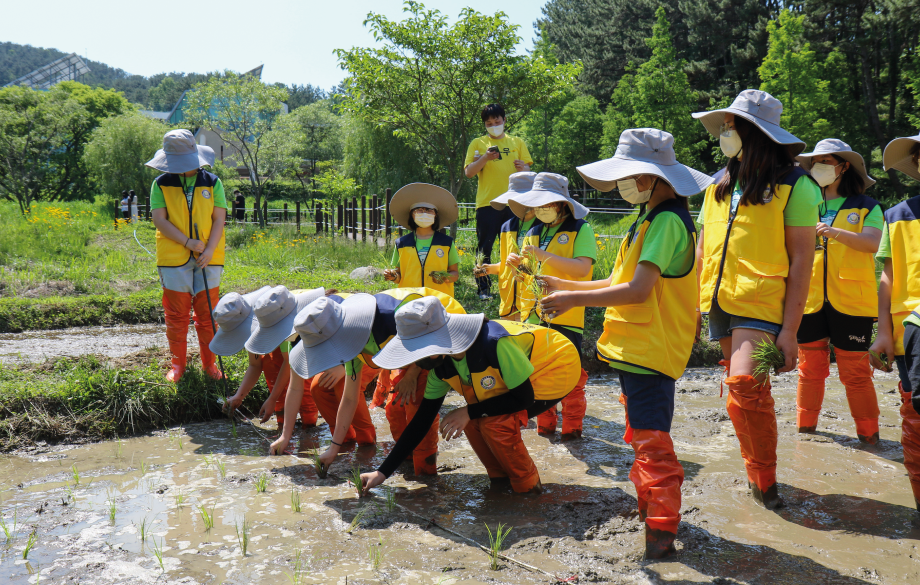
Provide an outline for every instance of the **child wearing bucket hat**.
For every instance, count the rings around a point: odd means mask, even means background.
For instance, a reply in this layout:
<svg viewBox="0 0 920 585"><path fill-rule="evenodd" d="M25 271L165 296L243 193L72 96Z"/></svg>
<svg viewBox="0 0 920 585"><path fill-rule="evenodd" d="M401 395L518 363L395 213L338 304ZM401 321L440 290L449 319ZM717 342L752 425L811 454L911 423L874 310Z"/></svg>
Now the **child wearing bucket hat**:
<svg viewBox="0 0 920 585"><path fill-rule="evenodd" d="M518 267L523 263L538 265L540 274L560 279L581 282L592 281L593 266L597 259L597 249L595 235L589 223L584 219L589 210L568 196L568 181L566 177L553 173L540 173L535 177L532 189L526 193L509 197L509 205L516 215L531 207L540 223L532 228L525 236L520 254L510 253L507 262ZM581 358L584 327L584 307L579 307L550 319L540 311L534 296L528 290L522 297L522 321L544 325L565 335L574 344ZM583 369L579 385L561 401L563 439L579 438L582 434L583 420L587 407L584 389L588 376ZM555 406L540 415L537 420L539 434L555 434L558 418ZM523 281L531 277L520 275Z"/></svg>
<svg viewBox="0 0 920 585"><path fill-rule="evenodd" d="M825 391L825 381L829 374L830 352L829 343L833 344L840 377L860 441L874 445L879 439L879 410L868 353L877 314L877 291L874 255L878 250L884 223L880 202L863 194L875 181L868 176L863 158L840 139L826 139L819 142L813 151L796 157L800 164L821 187L824 197L817 226L817 243L809 292L802 321L797 334L798 352L797 426L800 433L815 432Z"/></svg>
<svg viewBox="0 0 920 585"><path fill-rule="evenodd" d="M624 440L634 448L635 458L630 477L636 487L640 517L645 523L646 557L659 559L675 552L674 541L680 520L681 488L684 476L670 437L675 402L676 382L685 369L697 332L697 284L694 270L696 234L686 198L699 193L713 181L710 177L676 161L671 133L645 127L622 132L614 157L576 168L588 184L603 192L617 188L626 201L641 207L639 216L623 240L611 276L603 281L569 281L553 277L543 278L551 293L542 300L543 313L563 315L574 307L607 306L603 332L597 343L597 357L615 369L619 377L627 423Z"/></svg>
<svg viewBox="0 0 920 585"><path fill-rule="evenodd" d="M375 295L355 294L338 303L333 299L319 299L298 314L294 327L302 340L291 352L291 368L300 378L316 377L320 386L331 387L345 381L335 418L325 420L334 427L331 445L320 457L324 465L330 466L346 440L347 432L362 401L359 381L366 367L378 369L370 358L396 336L394 313L406 299L419 298L419 289L399 289ZM396 394L390 400L398 400L406 407L404 417L412 418L419 386L424 384L427 373L416 366L412 366L383 383L392 383ZM413 458L416 473L420 475L436 474L437 445L436 424L432 423L425 443L415 450ZM273 453L283 452L291 438L293 429L286 426L281 436L271 447ZM453 312L465 313L462 307L448 295L440 294L434 299ZM394 417L393 432L398 434L400 425L392 407L387 414ZM288 403L297 398L296 390L288 393ZM382 371L381 376L390 375Z"/></svg>
<svg viewBox="0 0 920 585"><path fill-rule="evenodd" d="M728 161L720 182L707 188L700 216L701 227L698 260L701 312L708 313L710 339L719 341L727 366L727 408L740 444L753 497L770 510L783 505L776 486L776 418L769 374L753 377L755 364L751 354L757 344L775 342L786 362L777 372L792 371L798 356L797 335L808 295L815 250L815 228L822 199L819 188L804 169L795 165L795 156L804 150L805 143L780 127L782 103L770 94L757 90L744 90L728 108L693 114L713 136L720 139L720 146Z"/></svg>
<svg viewBox="0 0 920 585"><path fill-rule="evenodd" d="M163 148L145 165L165 173L155 179L151 187L150 200L151 215L156 229L156 255L158 271L163 291L162 301L172 364L166 376L169 381L176 382L182 377L186 367L189 314L194 308L194 320L199 342L203 369L208 376L219 380L222 375L208 346L214 336L208 303L217 304L224 259L224 228L227 206L223 185L217 176L201 169L208 161L199 150L193 135L187 130L171 130L164 136ZM210 289L205 290L205 279Z"/></svg>
<svg viewBox="0 0 920 585"><path fill-rule="evenodd" d="M377 472L361 475L364 493L383 482L411 452L438 413L447 393L453 388L465 397L467 406L456 409L443 418L440 425L442 436L449 440L465 433L474 451L486 469L491 482L508 481L516 493L540 493L542 489L539 473L522 440L521 429L529 418L556 404L575 387L580 376L580 360L574 347L566 337L555 331L537 326L504 320L488 321L483 314L469 315L449 314L435 298L424 297L406 304L396 314L397 336L372 359L382 368L401 368L411 364L429 370L424 396L418 411Z"/></svg>
<svg viewBox="0 0 920 585"><path fill-rule="evenodd" d="M475 270L477 278L483 274L498 276L500 300L499 315L501 319L520 321L525 287L515 277L515 267L506 261L512 253L520 255L526 234L536 225L541 225L533 208L516 206L512 212L521 212L522 216L514 215L501 226L499 237L499 263L484 263ZM491 206L500 211L504 210L512 197L523 195L532 189L536 173L527 171L512 174L509 179L508 191L491 201Z"/></svg>
<svg viewBox="0 0 920 585"><path fill-rule="evenodd" d="M876 339L870 349L870 357L874 367L887 371L891 370L890 365L879 360L875 355L884 355L888 364L893 357L898 369L901 402L902 432L901 440L906 468L917 507L920 513L920 195L899 203L886 211L881 242L876 258L885 261L878 292L878 331ZM892 140L886 147L883 156L884 170L895 169L920 182L920 135Z"/></svg>
<svg viewBox="0 0 920 585"><path fill-rule="evenodd" d="M450 192L440 187L424 183L413 183L403 187L396 192L390 202L390 212L396 222L411 232L397 239L392 262L396 268L385 270L384 276L388 280L396 282L399 287L425 287L442 292L452 297L454 293L454 283L459 277L458 267L459 257L452 238L438 230L457 221L459 214L456 200Z"/></svg>

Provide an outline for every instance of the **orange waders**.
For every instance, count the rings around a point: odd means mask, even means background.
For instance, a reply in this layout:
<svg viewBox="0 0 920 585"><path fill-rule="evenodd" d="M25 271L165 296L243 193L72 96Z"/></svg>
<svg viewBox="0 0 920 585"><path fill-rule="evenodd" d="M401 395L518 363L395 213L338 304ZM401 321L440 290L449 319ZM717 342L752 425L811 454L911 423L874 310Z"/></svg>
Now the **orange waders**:
<svg viewBox="0 0 920 585"><path fill-rule="evenodd" d="M305 389L309 388L318 410L328 425L330 432L334 434L338 410L344 391L344 379L332 389L319 386L318 382L321 375L305 380ZM351 426L343 441L356 441L360 444L376 444L376 431L370 417L362 386L360 390ZM374 377L374 369L364 366L362 370L360 383L371 381L366 376Z"/></svg>
<svg viewBox="0 0 920 585"><path fill-rule="evenodd" d="M748 478L755 499L771 509L782 505L776 486L777 446L778 436L771 382L768 375L762 383L748 375L726 377L725 384L729 389L726 406L738 439Z"/></svg>
<svg viewBox="0 0 920 585"><path fill-rule="evenodd" d="M527 425L527 417L526 410L512 414L492 416L471 420L464 431L471 446L487 471L489 479L508 478L514 491L520 493L528 492L540 486L540 479L538 471L524 444L521 433L521 427Z"/></svg>
<svg viewBox="0 0 920 585"><path fill-rule="evenodd" d="M387 398L385 410L393 440L398 441L408 424L415 415L424 395L428 377L428 373L425 369L419 375L416 386L416 393L412 400L404 405L397 404L395 389L398 382L405 376L406 370L381 371L378 380L378 390L382 388ZM413 462L415 475L435 475L437 471L438 431L440 417L436 416L428 432L413 452Z"/></svg>
<svg viewBox="0 0 920 585"><path fill-rule="evenodd" d="M575 388L561 400L562 414L562 424L561 435L566 436L578 437L582 436L583 422L586 411L586 397L584 389L588 379L588 373L582 368L580 378ZM543 434L551 434L555 432L558 420L557 406L553 407L537 416L538 433Z"/></svg>
<svg viewBox="0 0 920 585"><path fill-rule="evenodd" d="M199 342L201 360L203 369L208 376L217 379L221 377L220 371L215 364L215 355L209 350L209 345L214 335L206 293L202 291L193 296L191 293L174 291L164 288L162 300L166 325L166 332L169 348L172 355L172 367L166 378L173 382L177 382L184 372L187 360L187 339L190 311L194 308L193 318ZM219 287L214 287L207 291L211 298L211 304L215 307L219 300Z"/></svg>
<svg viewBox="0 0 920 585"><path fill-rule="evenodd" d="M270 392L272 391L284 359L279 348L269 354L263 355L261 359L262 369ZM318 417L318 410L314 402L307 383L304 382L304 393L299 411L302 425L306 427L311 427L316 425ZM279 431L283 428L285 400L288 388L284 388L275 405L275 413Z"/></svg>
<svg viewBox="0 0 920 585"><path fill-rule="evenodd" d="M901 440L905 467L908 473L913 494L918 511L920 511L920 415L913 407L911 399L911 393L903 391L903 387L899 382L899 387L902 403L900 414L902 418L902 436Z"/></svg>

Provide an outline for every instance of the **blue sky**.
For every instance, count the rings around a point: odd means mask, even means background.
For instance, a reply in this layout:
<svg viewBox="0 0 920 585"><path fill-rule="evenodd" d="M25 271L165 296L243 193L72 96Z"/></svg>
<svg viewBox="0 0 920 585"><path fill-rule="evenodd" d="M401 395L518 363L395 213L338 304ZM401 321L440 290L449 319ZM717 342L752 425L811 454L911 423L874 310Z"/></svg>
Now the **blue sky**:
<svg viewBox="0 0 920 585"><path fill-rule="evenodd" d="M270 82L313 84L328 90L344 77L332 52L336 48L373 45L373 37L362 22L369 11L386 14L391 20L402 17L402 0L230 0L207 2L192 0L160 0L153 2L98 0L26 0L5 2L0 19L0 40L76 53L135 74L148 75L170 71L201 72L229 69L242 72L264 63L263 80ZM517 49L521 52L532 48L533 24L541 15L542 0L466 0L462 2L427 0L424 6L438 9L454 20L465 5L485 13L505 12L512 23L520 25L518 33L523 40Z"/></svg>

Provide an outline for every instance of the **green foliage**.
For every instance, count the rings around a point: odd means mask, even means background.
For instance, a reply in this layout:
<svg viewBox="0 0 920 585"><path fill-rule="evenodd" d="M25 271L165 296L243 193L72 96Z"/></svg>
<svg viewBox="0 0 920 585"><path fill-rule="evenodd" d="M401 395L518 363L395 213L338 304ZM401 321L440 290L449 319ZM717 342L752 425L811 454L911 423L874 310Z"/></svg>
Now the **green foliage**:
<svg viewBox="0 0 920 585"><path fill-rule="evenodd" d="M581 181L575 167L598 160L604 125L604 116L596 99L590 96L578 96L567 103L553 123L553 147L551 154L554 172L566 175L572 185L578 185Z"/></svg>
<svg viewBox="0 0 920 585"><path fill-rule="evenodd" d="M162 122L134 112L105 119L91 134L84 153L84 161L89 169L93 178L105 193L114 198L120 199L121 191L127 189L134 189L140 198L149 192L150 187L159 172L144 165L162 145L163 136L169 128Z"/></svg>
<svg viewBox="0 0 920 585"><path fill-rule="evenodd" d="M167 75L160 83L149 90L147 102L151 110L170 112L180 98L182 93L186 88L182 88L173 77Z"/></svg>

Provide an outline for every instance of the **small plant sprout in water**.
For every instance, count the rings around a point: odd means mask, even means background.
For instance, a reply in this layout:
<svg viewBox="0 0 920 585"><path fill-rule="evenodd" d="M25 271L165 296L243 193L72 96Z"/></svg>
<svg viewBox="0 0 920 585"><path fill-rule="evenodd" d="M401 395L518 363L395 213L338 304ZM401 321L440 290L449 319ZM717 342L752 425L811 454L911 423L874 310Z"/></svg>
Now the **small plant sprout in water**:
<svg viewBox="0 0 920 585"><path fill-rule="evenodd" d="M490 544L490 549L489 553L490 561L490 567L493 571L499 569L498 561L504 547L504 543L512 528L499 523L494 535L486 523L485 525L488 533Z"/></svg>
<svg viewBox="0 0 920 585"><path fill-rule="evenodd" d="M242 556L245 557L247 553L249 541L249 535L251 528L251 522L244 516L242 521L236 524L236 531Z"/></svg>
<svg viewBox="0 0 920 585"><path fill-rule="evenodd" d="M355 466L350 469L349 476L349 480L350 482L356 490L359 496L361 495L362 479L361 481L361 472L359 467Z"/></svg>
<svg viewBox="0 0 920 585"><path fill-rule="evenodd" d="M203 505L198 506L199 513L203 522L205 526L205 531L210 531L214 526L214 508L212 507L210 511Z"/></svg>
<svg viewBox="0 0 920 585"><path fill-rule="evenodd" d="M185 497L181 490L177 490L174 496L175 505L177 510L181 510L185 499Z"/></svg>
<svg viewBox="0 0 920 585"><path fill-rule="evenodd" d="M294 554L291 573L285 573L292 585L303 585L304 579L308 575L309 571L306 569L302 553L299 549Z"/></svg>
<svg viewBox="0 0 920 585"><path fill-rule="evenodd" d="M162 572L165 572L165 569L163 561L163 539L161 538L158 544L155 537L151 537L151 542L152 546L150 547L154 555L157 560Z"/></svg>
<svg viewBox="0 0 920 585"><path fill-rule="evenodd" d="M386 511L391 514L397 507L395 490L389 486L384 486L385 493L386 501L385 499Z"/></svg>
<svg viewBox="0 0 920 585"><path fill-rule="evenodd" d="M115 450L114 457L117 458L121 458L123 453L123 448L124 444L122 440L118 438L115 443L114 452Z"/></svg>
<svg viewBox="0 0 920 585"><path fill-rule="evenodd" d="M14 510L14 516L13 514L12 524L8 524L5 518L0 517L0 528L3 532L5 537L5 543L8 547L12 543L16 536L18 529L18 510Z"/></svg>
<svg viewBox="0 0 920 585"><path fill-rule="evenodd" d="M270 475L264 472L260 472L256 480L256 489L257 493L262 493L266 492L267 487L270 482Z"/></svg>
<svg viewBox="0 0 920 585"><path fill-rule="evenodd" d="M358 511L355 515L349 527L346 532L350 534L353 530L359 526L360 522L363 518L367 511L367 506Z"/></svg>
<svg viewBox="0 0 920 585"><path fill-rule="evenodd" d="M147 466L146 462L142 460L140 463L140 468L141 474L142 476L146 475L147 471Z"/></svg>
<svg viewBox="0 0 920 585"><path fill-rule="evenodd" d="M321 479L325 479L328 474L328 468L321 462L320 457L320 453L317 448L313 448L310 452L310 457L313 462L317 475Z"/></svg>
<svg viewBox="0 0 920 585"><path fill-rule="evenodd" d="M226 467L224 462L220 458L215 456L214 462L222 479L226 479Z"/></svg>
<svg viewBox="0 0 920 585"><path fill-rule="evenodd" d="M80 477L79 472L75 463L74 463L71 468L71 476L73 480L74 485L79 485L80 483Z"/></svg>
<svg viewBox="0 0 920 585"><path fill-rule="evenodd" d="M300 495L296 488L292 487L290 496L291 502L292 511L299 513L302 511L301 500Z"/></svg>
<svg viewBox="0 0 920 585"><path fill-rule="evenodd" d="M35 531L32 531L29 536L24 549L22 559L27 560L29 554L34 547L37 541L37 535Z"/></svg>
<svg viewBox="0 0 920 585"><path fill-rule="evenodd" d="M139 538L142 544L142 545L146 545L147 538L151 527L151 522L146 515L141 521L138 526Z"/></svg>
<svg viewBox="0 0 920 585"><path fill-rule="evenodd" d="M751 358L755 365L752 373L755 378L762 375L767 375L781 367L785 364L785 359L783 353L774 342L768 339L764 339L756 343L751 354Z"/></svg>
<svg viewBox="0 0 920 585"><path fill-rule="evenodd" d="M368 545L368 553L372 569L376 571L378 570L383 560L384 554L384 549L383 551L384 543L382 537L378 533L378 544L373 544Z"/></svg>
<svg viewBox="0 0 920 585"><path fill-rule="evenodd" d="M109 495L108 510L109 519L110 523L114 525L116 517L117 509L117 505L114 492L109 491Z"/></svg>

